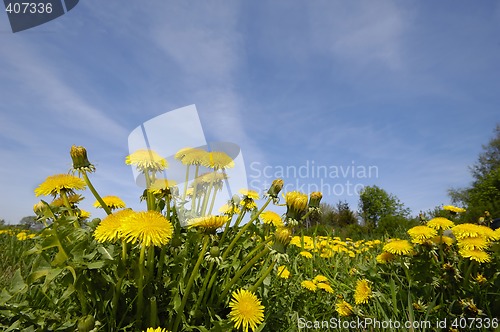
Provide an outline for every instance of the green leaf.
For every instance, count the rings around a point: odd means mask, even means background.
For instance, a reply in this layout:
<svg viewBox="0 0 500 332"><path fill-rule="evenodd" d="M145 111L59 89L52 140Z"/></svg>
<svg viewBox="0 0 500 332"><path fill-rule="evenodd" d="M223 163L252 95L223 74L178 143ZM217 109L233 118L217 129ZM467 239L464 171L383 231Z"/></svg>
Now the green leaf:
<svg viewBox="0 0 500 332"><path fill-rule="evenodd" d="M75 284L77 280L77 277L76 272L74 268L71 266L69 265L64 268L68 270L69 270L73 277L73 284Z"/></svg>
<svg viewBox="0 0 500 332"><path fill-rule="evenodd" d="M21 270L17 269L12 279L11 284L11 292L15 294L19 293L28 288L28 286L25 282L21 274Z"/></svg>
<svg viewBox="0 0 500 332"><path fill-rule="evenodd" d="M108 248L102 247L98 247L97 249L100 254L101 254L103 259L112 260L113 260L113 252L114 247Z"/></svg>
<svg viewBox="0 0 500 332"><path fill-rule="evenodd" d="M98 261L90 263L87 265L89 269L98 269L102 268L105 264L105 261Z"/></svg>
<svg viewBox="0 0 500 332"><path fill-rule="evenodd" d="M35 271L28 276L27 281L30 284L41 278L46 276L49 273L50 269L51 268L47 268L43 269L40 269L36 271Z"/></svg>
<svg viewBox="0 0 500 332"><path fill-rule="evenodd" d="M43 286L42 289L45 292L48 288L50 284L63 270L62 268L53 268L49 270L45 278L45 281Z"/></svg>
<svg viewBox="0 0 500 332"><path fill-rule="evenodd" d="M65 262L68 258L64 251L59 251L54 258L52 262L51 261L52 266L56 266L60 265Z"/></svg>

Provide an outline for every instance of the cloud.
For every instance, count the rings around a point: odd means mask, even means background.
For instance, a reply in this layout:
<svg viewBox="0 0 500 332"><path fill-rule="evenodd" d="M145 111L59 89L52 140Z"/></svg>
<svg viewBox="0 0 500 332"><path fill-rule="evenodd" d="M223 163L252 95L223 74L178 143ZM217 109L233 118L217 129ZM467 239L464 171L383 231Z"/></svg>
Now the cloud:
<svg viewBox="0 0 500 332"><path fill-rule="evenodd" d="M399 70L404 64L402 54L402 47L403 35L408 24L408 15L392 1L380 1L374 2L370 1L350 2L351 3L324 1L318 6L311 6L310 16L312 44L314 48L331 53L335 57L350 64L364 67L370 65L379 64L393 70Z"/></svg>
<svg viewBox="0 0 500 332"><path fill-rule="evenodd" d="M57 127L90 133L108 141L113 141L113 137L122 137L126 135L126 130L103 112L84 99L78 92L78 88L75 84L64 79L61 73L72 69L56 67L56 63L50 61L40 56L40 48L31 47L19 40L10 40L9 47L0 49L0 56L5 60L3 65L16 74L9 77L9 88L18 92L16 95L7 97L4 103L17 98L29 98L35 104L39 113L33 115L40 117L40 113L44 112L51 114L44 118L51 123L57 122ZM17 114L11 114L12 118L16 118ZM92 124L88 126L84 124Z"/></svg>

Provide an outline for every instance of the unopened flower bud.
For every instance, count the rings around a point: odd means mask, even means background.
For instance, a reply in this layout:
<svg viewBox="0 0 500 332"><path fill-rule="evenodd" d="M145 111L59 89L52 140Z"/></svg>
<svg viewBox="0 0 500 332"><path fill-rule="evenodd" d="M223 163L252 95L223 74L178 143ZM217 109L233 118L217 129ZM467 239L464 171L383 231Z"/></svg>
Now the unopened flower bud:
<svg viewBox="0 0 500 332"><path fill-rule="evenodd" d="M321 199L322 199L322 193L320 192L314 192L310 194L309 203L309 207L312 208L319 208Z"/></svg>
<svg viewBox="0 0 500 332"><path fill-rule="evenodd" d="M45 204L41 201L37 203L33 206L33 209L34 213L38 215L39 214L43 213L43 212L45 208Z"/></svg>
<svg viewBox="0 0 500 332"><path fill-rule="evenodd" d="M80 332L88 332L95 328L95 320L93 316L92 315L88 315L84 317L81 317L78 321L77 330Z"/></svg>
<svg viewBox="0 0 500 332"><path fill-rule="evenodd" d="M282 189L284 184L284 181L281 179L275 179L272 184L267 193L270 197L277 198L279 193Z"/></svg>
<svg viewBox="0 0 500 332"><path fill-rule="evenodd" d="M72 159L73 163L73 170L83 172L91 172L95 171L95 167L89 161L87 157L87 153L86 149L82 146L77 146L73 145L70 150L70 155Z"/></svg>
<svg viewBox="0 0 500 332"><path fill-rule="evenodd" d="M281 243L281 244L286 245L291 241L292 236L292 232L289 228L285 227L280 227L276 230L275 234L276 240Z"/></svg>
<svg viewBox="0 0 500 332"><path fill-rule="evenodd" d="M241 199L239 195L235 194L232 197L232 201L235 206L239 205L241 201Z"/></svg>

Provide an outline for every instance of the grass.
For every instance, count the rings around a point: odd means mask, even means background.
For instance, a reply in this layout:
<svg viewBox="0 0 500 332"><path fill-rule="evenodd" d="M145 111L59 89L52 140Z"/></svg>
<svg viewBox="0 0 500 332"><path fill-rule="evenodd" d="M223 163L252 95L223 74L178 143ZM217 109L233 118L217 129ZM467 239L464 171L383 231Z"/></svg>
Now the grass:
<svg viewBox="0 0 500 332"><path fill-rule="evenodd" d="M0 234L0 290L8 286L16 270L21 269L24 273L29 267L29 258L23 257L23 253L34 245L32 240L26 240L22 241L18 240L16 236L10 234L17 234L19 230L15 228L4 229L10 233L6 233Z"/></svg>

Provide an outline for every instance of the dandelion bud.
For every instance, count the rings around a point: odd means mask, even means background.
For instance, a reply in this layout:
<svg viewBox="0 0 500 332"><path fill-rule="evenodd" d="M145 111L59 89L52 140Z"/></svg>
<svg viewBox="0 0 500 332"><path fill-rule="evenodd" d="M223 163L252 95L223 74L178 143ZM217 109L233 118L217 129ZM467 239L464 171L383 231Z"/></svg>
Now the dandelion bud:
<svg viewBox="0 0 500 332"><path fill-rule="evenodd" d="M239 205L241 201L241 199L239 195L235 194L232 197L232 201L235 206Z"/></svg>
<svg viewBox="0 0 500 332"><path fill-rule="evenodd" d="M41 201L40 201L33 206L33 210L36 215L43 213L43 212L45 208L45 204Z"/></svg>
<svg viewBox="0 0 500 332"><path fill-rule="evenodd" d="M282 189L284 184L284 181L281 179L275 179L272 184L270 188L267 193L270 197L277 198L279 193Z"/></svg>
<svg viewBox="0 0 500 332"><path fill-rule="evenodd" d="M213 246L210 250L210 256L214 258L218 257L220 254L220 248L217 246Z"/></svg>
<svg viewBox="0 0 500 332"><path fill-rule="evenodd" d="M86 149L82 146L77 146L73 145L70 150L70 155L72 159L73 163L73 170L78 171L88 172L92 172L95 171L95 167L89 161L87 157L87 153Z"/></svg>
<svg viewBox="0 0 500 332"><path fill-rule="evenodd" d="M92 315L88 315L84 317L81 317L78 321L78 323L77 328L78 332L88 332L95 328L95 320L93 316Z"/></svg>
<svg viewBox="0 0 500 332"><path fill-rule="evenodd" d="M274 250L278 252L279 253L283 254L286 252L286 248L287 246L290 242L292 238L292 232L289 228L285 227L278 227L275 233L275 237L276 241L274 241L272 248Z"/></svg>
<svg viewBox="0 0 500 332"><path fill-rule="evenodd" d="M279 227L276 231L275 235L276 239L276 240L285 245L286 245L291 241L292 237L292 233L290 229L286 227Z"/></svg>
<svg viewBox="0 0 500 332"><path fill-rule="evenodd" d="M314 192L310 194L309 203L309 207L312 208L319 208L320 202L322 198L322 193L320 192Z"/></svg>

